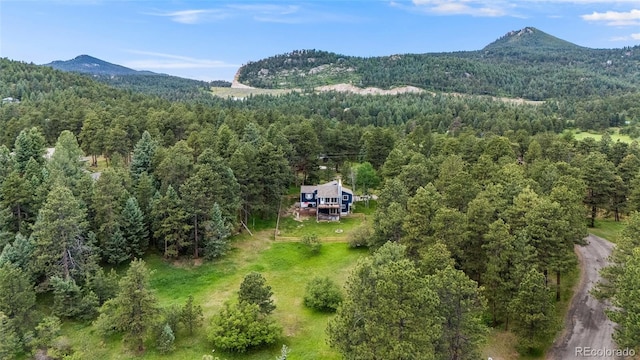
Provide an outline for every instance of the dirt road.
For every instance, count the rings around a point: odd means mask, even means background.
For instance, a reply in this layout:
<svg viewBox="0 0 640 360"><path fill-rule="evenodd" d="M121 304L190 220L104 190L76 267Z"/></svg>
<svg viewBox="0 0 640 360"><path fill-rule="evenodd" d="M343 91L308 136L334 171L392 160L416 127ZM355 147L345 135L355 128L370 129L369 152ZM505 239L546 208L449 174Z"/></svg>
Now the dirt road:
<svg viewBox="0 0 640 360"><path fill-rule="evenodd" d="M611 252L613 244L606 240L590 234L587 239L588 245L578 247L577 251L581 262L581 281L570 306L565 323L565 330L562 336L557 339L547 356L547 360L608 359L615 359L615 357L597 356L584 356L587 347L593 350L610 349L618 349L612 338L614 323L609 320L604 312L605 304L595 299L589 292L600 279L599 270L607 264L607 259Z"/></svg>

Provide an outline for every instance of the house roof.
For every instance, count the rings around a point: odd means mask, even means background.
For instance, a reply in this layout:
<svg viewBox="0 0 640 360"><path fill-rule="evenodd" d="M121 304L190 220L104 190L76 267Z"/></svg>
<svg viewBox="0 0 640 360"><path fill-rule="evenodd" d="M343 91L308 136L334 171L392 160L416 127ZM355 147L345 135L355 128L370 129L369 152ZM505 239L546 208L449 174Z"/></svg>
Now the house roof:
<svg viewBox="0 0 640 360"><path fill-rule="evenodd" d="M301 187L301 193L313 193L317 188L317 186L313 186L303 185Z"/></svg>
<svg viewBox="0 0 640 360"><path fill-rule="evenodd" d="M327 184L323 185L317 186L318 192L317 196L321 198L339 197L338 196L338 186L336 185L329 185Z"/></svg>
<svg viewBox="0 0 640 360"><path fill-rule="evenodd" d="M335 180L324 184L312 186L305 185L301 186L301 193L312 193L317 191L317 197L325 198L332 197L339 197L341 194L338 193L338 189L339 181ZM353 195L353 192L349 189L345 187L342 187L342 191L347 193Z"/></svg>

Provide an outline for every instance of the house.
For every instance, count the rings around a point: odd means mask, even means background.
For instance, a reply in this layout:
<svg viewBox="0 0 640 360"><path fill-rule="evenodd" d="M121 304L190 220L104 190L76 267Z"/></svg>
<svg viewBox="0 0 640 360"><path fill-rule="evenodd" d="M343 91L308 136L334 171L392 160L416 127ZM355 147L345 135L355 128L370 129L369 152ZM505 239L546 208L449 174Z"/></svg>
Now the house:
<svg viewBox="0 0 640 360"><path fill-rule="evenodd" d="M301 211L311 212L315 212L317 220L322 220L339 221L340 217L348 214L351 212L354 199L353 193L350 189L343 187L340 179L325 184L312 186L302 186L300 194L300 207Z"/></svg>

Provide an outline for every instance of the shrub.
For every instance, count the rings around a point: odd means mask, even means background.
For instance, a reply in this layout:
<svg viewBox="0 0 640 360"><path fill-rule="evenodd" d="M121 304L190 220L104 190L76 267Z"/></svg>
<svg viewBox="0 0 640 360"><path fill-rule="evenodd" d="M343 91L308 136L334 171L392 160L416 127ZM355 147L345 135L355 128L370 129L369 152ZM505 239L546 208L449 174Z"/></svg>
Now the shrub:
<svg viewBox="0 0 640 360"><path fill-rule="evenodd" d="M327 277L315 277L307 284L306 291L304 298L304 305L315 310L320 311L334 312L342 301L343 298L341 288Z"/></svg>
<svg viewBox="0 0 640 360"><path fill-rule="evenodd" d="M306 235L302 238L302 242L312 255L313 254L317 254L320 252L322 244L319 240L318 236L316 234L312 234L310 235Z"/></svg>
<svg viewBox="0 0 640 360"><path fill-rule="evenodd" d="M225 351L229 351L242 353L253 347L274 344L280 337L283 329L269 316L260 311L260 307L256 304L245 302L240 303L231 305L227 302L220 313L214 317L212 327L208 337L215 347Z"/></svg>
<svg viewBox="0 0 640 360"><path fill-rule="evenodd" d="M163 327L158 337L157 342L158 351L162 354L165 354L171 352L175 349L174 344L175 340L175 336L171 327L167 322Z"/></svg>
<svg viewBox="0 0 640 360"><path fill-rule="evenodd" d="M363 224L355 229L350 235L348 239L349 247L356 248L365 246L369 243L369 239L373 236L372 228L366 224Z"/></svg>

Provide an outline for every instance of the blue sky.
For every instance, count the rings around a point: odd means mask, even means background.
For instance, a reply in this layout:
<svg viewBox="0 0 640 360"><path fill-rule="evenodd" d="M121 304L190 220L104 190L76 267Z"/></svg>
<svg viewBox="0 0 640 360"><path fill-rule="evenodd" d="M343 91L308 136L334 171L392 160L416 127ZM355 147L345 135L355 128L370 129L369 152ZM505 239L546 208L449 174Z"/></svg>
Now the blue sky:
<svg viewBox="0 0 640 360"><path fill-rule="evenodd" d="M293 1L279 0L245 1L163 0L0 0L0 57L40 64L56 60L67 60L81 54L87 54L111 62L134 68L205 80L232 79L240 64L298 49L320 49L348 55L369 56L466 50L478 50L509 31L531 26L578 45L596 48L616 48L640 44L640 0L423 0Z"/></svg>

